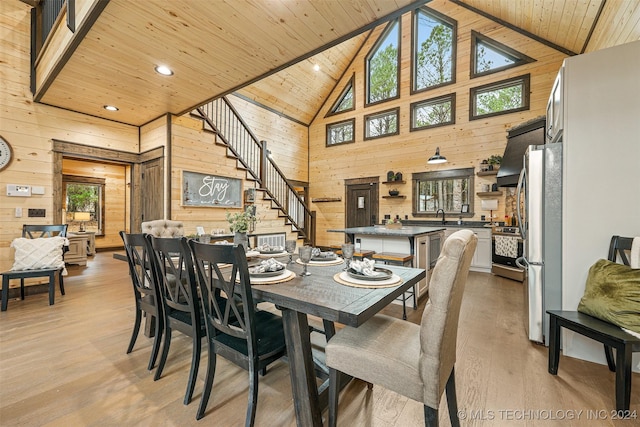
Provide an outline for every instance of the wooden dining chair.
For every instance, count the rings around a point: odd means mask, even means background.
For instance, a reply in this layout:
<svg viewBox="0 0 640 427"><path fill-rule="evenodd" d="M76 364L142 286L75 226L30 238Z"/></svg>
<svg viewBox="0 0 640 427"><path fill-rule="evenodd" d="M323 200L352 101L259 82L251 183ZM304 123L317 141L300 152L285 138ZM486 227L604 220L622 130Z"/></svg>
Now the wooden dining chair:
<svg viewBox="0 0 640 427"><path fill-rule="evenodd" d="M192 341L192 353L191 366L184 399L184 405L190 403L196 383L201 353L201 341L206 334L202 318L191 252L186 238L159 238L149 235L145 235L151 250L152 263L155 279L158 282L164 317L164 338L160 360L153 380L160 379L168 357L173 331L176 330L190 337Z"/></svg>
<svg viewBox="0 0 640 427"><path fill-rule="evenodd" d="M13 269L9 271L2 272L2 292L1 311L7 311L9 288L9 280L14 279L20 279L20 298L24 301L25 293L24 279L30 278L48 277L49 305L53 305L55 301L55 275L58 274L58 280L61 295L65 295L63 278L64 264L64 253L68 248L62 241L43 248L43 246L30 240L56 237L65 238L67 233L67 224L53 225L32 225L24 224L22 231L22 241L17 239L11 244L16 250ZM17 258L24 258L23 261Z"/></svg>
<svg viewBox="0 0 640 427"><path fill-rule="evenodd" d="M255 420L258 392L259 372L269 364L285 355L286 347L281 317L268 311L257 310L254 303L245 251L241 245L220 245L202 244L190 239L201 295L207 333L208 353L208 361L205 385L196 419L201 419L204 415L213 384L216 366L216 358L218 354L249 372L249 392L248 405L245 420L245 426L252 426Z"/></svg>
<svg viewBox="0 0 640 427"><path fill-rule="evenodd" d="M127 354L132 352L140 330L142 318L145 314L150 317L147 321L152 322L154 333L154 339L148 365L148 370L152 370L155 365L159 351L164 328L164 321L158 284L154 277L151 269L150 248L144 234L130 234L120 231L120 235L123 241L129 268L130 275L133 287L135 306L135 320L131 338L127 350Z"/></svg>
<svg viewBox="0 0 640 427"><path fill-rule="evenodd" d="M451 426L459 426L454 371L458 322L462 298L470 265L477 243L477 238L471 230L460 230L450 236L446 241L432 273L429 288L429 296L419 325L384 315L376 315L357 328L346 327L338 331L329 341L325 349L326 363L329 368L329 426L337 426L338 392L341 374L346 374L383 387L424 404L425 425L438 426L438 410L442 394L446 391Z"/></svg>

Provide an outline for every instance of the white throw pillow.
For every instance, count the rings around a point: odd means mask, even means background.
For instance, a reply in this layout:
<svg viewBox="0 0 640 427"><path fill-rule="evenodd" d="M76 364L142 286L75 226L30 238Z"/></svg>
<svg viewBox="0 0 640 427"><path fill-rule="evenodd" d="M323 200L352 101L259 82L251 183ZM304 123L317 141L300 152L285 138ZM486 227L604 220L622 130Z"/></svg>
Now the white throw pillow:
<svg viewBox="0 0 640 427"><path fill-rule="evenodd" d="M54 268L59 268L64 269L65 266L63 256L63 246L68 246L68 241L66 237L54 236L56 237L28 239L30 238L18 238L14 239L10 246L14 248L15 252L13 270L30 270Z"/></svg>

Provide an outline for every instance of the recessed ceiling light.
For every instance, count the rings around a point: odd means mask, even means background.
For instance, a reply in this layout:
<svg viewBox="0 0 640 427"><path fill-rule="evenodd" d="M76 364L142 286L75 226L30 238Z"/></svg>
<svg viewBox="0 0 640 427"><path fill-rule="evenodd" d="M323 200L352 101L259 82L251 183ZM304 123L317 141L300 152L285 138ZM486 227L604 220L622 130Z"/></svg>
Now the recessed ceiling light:
<svg viewBox="0 0 640 427"><path fill-rule="evenodd" d="M320 66L317 64L315 64L313 68L316 72L320 70Z"/></svg>
<svg viewBox="0 0 640 427"><path fill-rule="evenodd" d="M117 111L119 110L116 106L108 105L104 105L103 108L109 111Z"/></svg>
<svg viewBox="0 0 640 427"><path fill-rule="evenodd" d="M172 70L168 67L164 65L159 65L155 67L155 71L160 74L166 76L170 76L174 74Z"/></svg>

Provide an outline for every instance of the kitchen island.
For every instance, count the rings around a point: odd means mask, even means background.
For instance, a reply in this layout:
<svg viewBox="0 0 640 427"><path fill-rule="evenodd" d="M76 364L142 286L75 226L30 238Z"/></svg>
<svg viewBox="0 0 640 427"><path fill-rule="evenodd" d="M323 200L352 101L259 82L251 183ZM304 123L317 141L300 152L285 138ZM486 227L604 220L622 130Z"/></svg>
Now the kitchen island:
<svg viewBox="0 0 640 427"><path fill-rule="evenodd" d="M430 271L433 267L439 255L444 236L445 226L403 226L399 228L388 228L382 225L326 230L330 232L338 232L345 233L350 242L354 243L357 249L371 250L377 253L396 253L413 255L413 266L425 269L428 275L417 284L418 297L427 292Z"/></svg>

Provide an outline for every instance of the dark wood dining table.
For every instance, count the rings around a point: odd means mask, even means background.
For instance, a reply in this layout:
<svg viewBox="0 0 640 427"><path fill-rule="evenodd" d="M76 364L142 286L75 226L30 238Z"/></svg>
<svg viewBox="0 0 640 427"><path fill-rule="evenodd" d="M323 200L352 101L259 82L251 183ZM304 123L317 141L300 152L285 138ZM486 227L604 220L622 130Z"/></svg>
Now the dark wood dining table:
<svg viewBox="0 0 640 427"><path fill-rule="evenodd" d="M384 266L402 278L402 283L393 287L367 288L353 287L339 283L334 280L334 275L342 271L344 264L327 266L309 264L308 271L312 274L304 277L298 276L304 266L294 263L289 264L288 269L296 273L296 277L289 281L281 283L264 285L252 284L253 294L257 300L273 303L282 313L297 424L299 426L323 426L321 412L326 406L328 390L326 382L319 387L316 376L310 334L308 314L322 319L329 339L333 332L333 322L354 327L360 326L411 287L426 276L425 269L390 266Z"/></svg>

